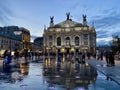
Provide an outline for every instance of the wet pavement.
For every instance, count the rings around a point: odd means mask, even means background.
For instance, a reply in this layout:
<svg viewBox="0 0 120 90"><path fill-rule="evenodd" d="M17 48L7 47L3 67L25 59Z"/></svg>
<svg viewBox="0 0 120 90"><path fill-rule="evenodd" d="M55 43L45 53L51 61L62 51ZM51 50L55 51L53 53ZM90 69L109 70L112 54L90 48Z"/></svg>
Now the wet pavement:
<svg viewBox="0 0 120 90"><path fill-rule="evenodd" d="M87 60L88 63L98 70L104 74L108 77L112 79L114 81L120 85L120 60L115 60L115 66L110 67L106 65L106 63L105 59L101 61L102 60L97 60L93 58L89 59L91 60Z"/></svg>
<svg viewBox="0 0 120 90"><path fill-rule="evenodd" d="M14 65L10 65L3 67L1 63L0 68L0 90L120 90L120 85L117 83L110 77L107 76L109 75L102 74L104 73L95 67L97 67L101 68L102 71L103 69L101 67L102 64L104 69L105 66L106 68L105 63L101 62L93 64L94 59L90 60L86 60L86 63L79 63L75 61L73 62L69 59L70 60L63 58L57 59L59 58L55 58L49 59L51 58L45 58L43 62L39 60L38 61L34 61L26 62L21 60L20 62L13 66ZM89 64L90 62L90 66Z"/></svg>

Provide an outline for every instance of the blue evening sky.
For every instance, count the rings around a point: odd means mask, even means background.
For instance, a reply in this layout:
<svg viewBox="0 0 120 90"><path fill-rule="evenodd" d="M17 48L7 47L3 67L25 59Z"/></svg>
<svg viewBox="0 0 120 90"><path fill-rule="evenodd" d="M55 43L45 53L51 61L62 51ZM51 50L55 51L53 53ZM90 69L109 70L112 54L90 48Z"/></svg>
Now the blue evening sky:
<svg viewBox="0 0 120 90"><path fill-rule="evenodd" d="M72 20L78 22L82 23L82 15L85 14L87 15L88 26L92 26L93 21L97 34L97 44L104 44L108 43L111 38L112 35L120 35L120 4L120 0L0 0L0 26L9 26L13 25L21 27L24 27L30 30L32 37L41 36L43 35L44 24L47 28L49 26L50 18L50 16L54 16L54 23L56 24L65 20L66 20L66 12L70 12Z"/></svg>

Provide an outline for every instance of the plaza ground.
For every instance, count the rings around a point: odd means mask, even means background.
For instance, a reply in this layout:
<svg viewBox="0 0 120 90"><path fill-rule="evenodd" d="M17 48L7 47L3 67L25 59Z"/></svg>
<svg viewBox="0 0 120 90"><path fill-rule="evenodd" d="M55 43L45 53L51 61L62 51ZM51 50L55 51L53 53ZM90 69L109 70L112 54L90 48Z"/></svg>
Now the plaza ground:
<svg viewBox="0 0 120 90"><path fill-rule="evenodd" d="M116 82L120 85L120 60L115 60L115 66L111 67L108 67L106 64L106 63L105 59L101 61L102 60L97 60L93 58L89 59L91 60L87 60L87 62L99 71L106 75L106 76L110 78Z"/></svg>
<svg viewBox="0 0 120 90"><path fill-rule="evenodd" d="M75 72L70 76L69 77L70 70L69 72L69 65L71 65L70 67L73 68L73 65L76 63L71 63L68 61L61 63L61 66L65 66L66 70L68 70L66 74L68 73L68 75L64 75L64 77L61 77L62 73L64 70L59 68L59 62L56 68L55 66L56 69L53 68L54 71L58 70L55 74L53 71L53 75L50 71L51 71L51 67L50 69L48 65L48 67L44 68L44 64L41 62L31 62L28 64L21 64L20 69L19 68L19 67L6 70L7 69L3 70L2 65L2 60L0 60L0 81L0 89L5 90L34 90L32 89L37 90L119 90L120 88L120 62L119 60L115 60L115 66L113 67L108 67L106 66L106 62L104 59L103 61L99 60L99 61L93 58L89 59L86 59L86 65L87 63L90 65L89 67L84 67L84 64L79 64L81 69L80 70L84 72L87 78L87 73L83 71L83 69L88 68L92 70L93 71L96 70L97 70L97 75L95 75L96 79L95 82L91 82L87 84L87 88L85 84L86 82L86 81L81 84L79 84L81 82L81 76L79 76L79 73L75 78L74 73L76 76L76 69ZM16 62L13 59L13 63L12 61L11 66L13 66L17 64L24 63L24 59L21 58L20 61ZM49 63L49 59L46 58L45 60ZM95 68L93 69L91 68L91 66L93 67ZM63 83L64 79L66 81ZM87 72L91 72L91 71L87 71ZM62 81L62 85L60 84ZM93 75L95 74L90 74ZM56 84L54 83L57 82ZM70 88L73 87L75 88ZM72 82L76 82L74 83ZM21 73L18 73L19 72Z"/></svg>

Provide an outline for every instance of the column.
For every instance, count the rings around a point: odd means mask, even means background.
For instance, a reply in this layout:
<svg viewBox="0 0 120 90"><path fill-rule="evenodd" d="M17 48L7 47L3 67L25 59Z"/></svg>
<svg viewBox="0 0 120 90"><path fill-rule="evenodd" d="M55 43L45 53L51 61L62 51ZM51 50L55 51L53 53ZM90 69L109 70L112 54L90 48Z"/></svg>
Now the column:
<svg viewBox="0 0 120 90"><path fill-rule="evenodd" d="M81 46L81 35L79 35L79 46Z"/></svg>
<svg viewBox="0 0 120 90"><path fill-rule="evenodd" d="M90 40L91 42L90 38L90 34L88 34L88 47L90 47Z"/></svg>
<svg viewBox="0 0 120 90"><path fill-rule="evenodd" d="M84 43L83 37L83 33L81 36L81 45L85 45L84 44L83 41Z"/></svg>

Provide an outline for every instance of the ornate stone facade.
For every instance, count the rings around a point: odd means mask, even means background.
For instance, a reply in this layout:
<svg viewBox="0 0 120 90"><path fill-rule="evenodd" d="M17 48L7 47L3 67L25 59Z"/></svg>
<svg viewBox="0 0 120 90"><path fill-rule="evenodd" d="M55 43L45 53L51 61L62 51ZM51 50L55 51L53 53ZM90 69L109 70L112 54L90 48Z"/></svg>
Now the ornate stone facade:
<svg viewBox="0 0 120 90"><path fill-rule="evenodd" d="M96 49L96 32L94 26L90 27L87 24L86 15L83 15L83 22L81 23L73 21L72 20L70 17L70 13L66 13L67 19L64 21L55 25L54 24L54 17L50 17L50 27L46 28L44 28L44 32L43 36L44 40L44 52L46 53L51 52L58 53L62 52L60 53L67 53L67 54L72 52L77 53L82 52L86 52L95 53Z"/></svg>

